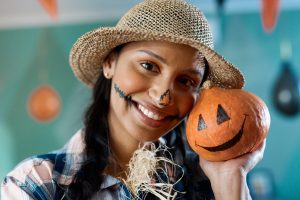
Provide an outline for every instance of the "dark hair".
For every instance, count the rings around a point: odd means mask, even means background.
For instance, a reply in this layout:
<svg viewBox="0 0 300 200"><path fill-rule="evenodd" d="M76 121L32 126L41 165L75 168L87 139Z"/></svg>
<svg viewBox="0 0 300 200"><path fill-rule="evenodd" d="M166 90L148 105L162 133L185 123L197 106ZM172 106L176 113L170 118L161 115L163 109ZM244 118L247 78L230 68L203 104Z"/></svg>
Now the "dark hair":
<svg viewBox="0 0 300 200"><path fill-rule="evenodd" d="M99 189L104 177L103 172L108 163L109 154L108 137L109 130L107 117L108 115L109 106L111 90L111 79L106 79L103 74L102 70L100 70L99 76L97 81L94 85L92 102L85 113L84 126L85 157L85 160L82 165L78 172L76 173L72 182L68 187L68 197L73 200L82 199L88 199L92 197ZM118 56L120 52L124 45L120 45L114 49L110 55Z"/></svg>
<svg viewBox="0 0 300 200"><path fill-rule="evenodd" d="M103 172L108 162L109 151L108 146L108 126L107 115L109 107L110 94L111 86L111 81L105 78L101 72L95 85L93 93L93 99L91 104L87 110L85 116L84 122L85 126L84 132L85 134L84 138L85 144L85 154L86 158L78 172L76 173L72 182L68 188L68 197L72 199L87 199L91 198L94 193L98 190L103 180Z"/></svg>

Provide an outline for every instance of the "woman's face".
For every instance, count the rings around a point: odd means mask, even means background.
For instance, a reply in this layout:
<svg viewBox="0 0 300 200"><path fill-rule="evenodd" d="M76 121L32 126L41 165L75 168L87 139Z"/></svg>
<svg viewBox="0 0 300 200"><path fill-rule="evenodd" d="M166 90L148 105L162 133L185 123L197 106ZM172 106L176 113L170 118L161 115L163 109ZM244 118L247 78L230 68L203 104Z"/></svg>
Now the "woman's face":
<svg viewBox="0 0 300 200"><path fill-rule="evenodd" d="M203 77L204 71L204 60L201 54L196 50L188 46L166 42L156 41L147 41L143 42L133 42L125 45L118 55L111 55L104 64L104 74L108 74L112 79L112 83L110 105L108 116L110 131L123 140L133 139L140 142L147 141L152 141L157 139L174 127L190 112L197 99L199 91L199 87Z"/></svg>

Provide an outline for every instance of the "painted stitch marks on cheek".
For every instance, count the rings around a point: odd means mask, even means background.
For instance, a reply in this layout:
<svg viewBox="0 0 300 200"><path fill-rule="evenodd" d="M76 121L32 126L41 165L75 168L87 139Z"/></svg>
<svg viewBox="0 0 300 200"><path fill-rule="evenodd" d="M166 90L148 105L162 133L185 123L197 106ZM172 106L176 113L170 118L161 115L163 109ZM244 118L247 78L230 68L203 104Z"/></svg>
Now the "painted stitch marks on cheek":
<svg viewBox="0 0 300 200"><path fill-rule="evenodd" d="M124 91L122 91L122 89L115 83L114 82L114 87L115 91L119 94L120 97L126 101L131 102L131 96L130 95L126 95Z"/></svg>

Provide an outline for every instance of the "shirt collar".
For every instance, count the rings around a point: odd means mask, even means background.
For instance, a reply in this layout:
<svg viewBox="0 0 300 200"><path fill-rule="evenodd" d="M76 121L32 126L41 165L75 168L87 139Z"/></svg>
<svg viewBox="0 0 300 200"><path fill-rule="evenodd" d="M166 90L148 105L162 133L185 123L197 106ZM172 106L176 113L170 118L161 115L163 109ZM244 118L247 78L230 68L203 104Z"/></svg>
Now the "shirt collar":
<svg viewBox="0 0 300 200"><path fill-rule="evenodd" d="M69 185L72 181L76 173L77 173L85 159L84 148L85 150L84 136L84 132L80 128L74 135L64 147L58 152L64 154L65 152L64 167L64 168L62 172L63 173L57 174L57 179L58 184L63 185ZM104 178L103 182L100 187L100 189L105 189L120 183L121 181L118 179L109 175L104 174ZM164 144L166 143L164 139L163 138L159 138L158 143Z"/></svg>
<svg viewBox="0 0 300 200"><path fill-rule="evenodd" d="M64 147L58 152L60 153L64 153L65 155L65 160L63 172L61 174L57 174L57 178L58 184L63 185L69 185L72 181L74 177L75 174L77 173L85 159L84 148L85 150L84 136L84 132L80 129L81 130L77 131L74 135ZM101 183L100 189L105 189L120 183L120 180L116 178L109 175L104 175L104 179L102 185Z"/></svg>

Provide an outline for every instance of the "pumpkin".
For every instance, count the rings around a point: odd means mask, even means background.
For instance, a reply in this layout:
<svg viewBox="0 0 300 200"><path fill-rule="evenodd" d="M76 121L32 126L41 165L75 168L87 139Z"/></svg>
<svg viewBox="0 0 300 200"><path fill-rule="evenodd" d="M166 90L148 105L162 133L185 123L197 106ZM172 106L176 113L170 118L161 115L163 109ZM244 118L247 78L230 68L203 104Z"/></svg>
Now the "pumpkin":
<svg viewBox="0 0 300 200"><path fill-rule="evenodd" d="M201 157L211 161L222 161L231 159L253 151L260 145L268 133L270 125L270 115L266 104L257 96L249 92L242 89L227 89L216 87L206 89L202 89L199 99L189 115L186 126L186 130L187 140L192 149Z"/></svg>

